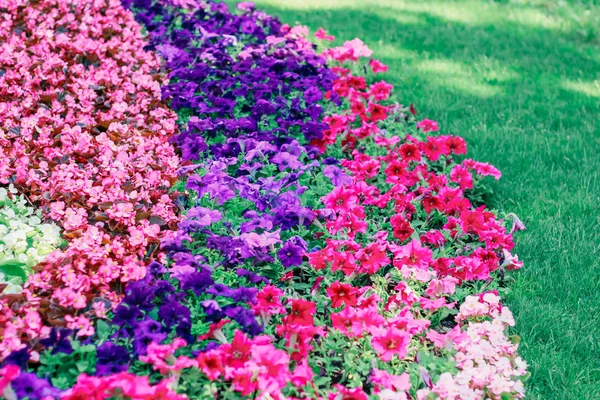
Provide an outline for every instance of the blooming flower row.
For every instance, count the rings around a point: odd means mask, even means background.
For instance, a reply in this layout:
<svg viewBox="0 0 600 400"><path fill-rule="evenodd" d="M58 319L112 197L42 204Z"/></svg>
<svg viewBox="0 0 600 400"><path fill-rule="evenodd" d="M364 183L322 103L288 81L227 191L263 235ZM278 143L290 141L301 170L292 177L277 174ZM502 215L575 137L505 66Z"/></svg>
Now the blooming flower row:
<svg viewBox="0 0 600 400"><path fill-rule="evenodd" d="M0 183L13 186L38 209L45 220L53 221L63 229L68 246L47 256L28 279L20 295L9 295L5 286L0 301L0 359L9 364L38 366L40 362L40 351L68 336L89 337L95 333L94 320L106 317L106 313L121 296L126 283L144 277L148 263L155 259L159 241L178 220L169 190L175 180L179 159L168 139L176 130L176 115L160 102L160 85L166 82L156 55L142 50L145 44L140 27L118 1L73 2L62 0L25 1L1 0L0 40L4 44L0 62ZM17 377L12 387L18 398L34 398L58 391L39 383L35 375L24 373ZM4 397L14 398L12 391Z"/></svg>
<svg viewBox="0 0 600 400"><path fill-rule="evenodd" d="M185 161L176 189L188 195L177 200L186 214L175 233L161 240L168 257L149 264L144 278L127 284L122 302L109 314L111 322L98 321L90 335L57 328L44 343L38 366L13 351L9 363L37 372L16 372L11 364L1 371L0 389L19 398L89 398L91 392L98 398L195 398L216 397L365 399L370 398L405 399L521 398L527 365L516 354L517 346L506 335L506 328L514 324L510 311L499 303L504 271L522 266L512 254L512 231L523 228L514 216L512 230L480 203L483 176L500 177L498 170L486 164L457 158L467 150L460 137L438 135L435 121L416 121L414 109L388 103L393 86L373 79L387 68L375 60L368 61L369 75L359 76L372 52L358 39L316 55L303 27L291 28L241 2L235 15L220 4L191 1L135 1L132 8L149 33L150 46L162 55L171 80L161 91L179 117L182 133L172 138ZM321 29L315 34L320 44L333 38Z"/></svg>

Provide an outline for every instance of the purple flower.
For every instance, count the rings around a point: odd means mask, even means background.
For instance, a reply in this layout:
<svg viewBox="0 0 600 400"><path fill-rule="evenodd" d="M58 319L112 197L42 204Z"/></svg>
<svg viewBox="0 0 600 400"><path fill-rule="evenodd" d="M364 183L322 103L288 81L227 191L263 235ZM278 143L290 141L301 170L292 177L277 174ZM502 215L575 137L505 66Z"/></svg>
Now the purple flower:
<svg viewBox="0 0 600 400"><path fill-rule="evenodd" d="M238 268L235 273L240 277L245 277L248 281L256 284L260 282L262 282L269 285L270 281L266 278L264 277L254 273L246 269L242 268Z"/></svg>
<svg viewBox="0 0 600 400"><path fill-rule="evenodd" d="M279 171L283 171L287 168L294 170L301 168L303 165L298 159L298 157L286 152L280 152L270 159L271 162L278 165Z"/></svg>
<svg viewBox="0 0 600 400"><path fill-rule="evenodd" d="M168 327L170 327L180 322L190 319L191 313L189 309L181 304L179 302L175 297L171 296L159 309L158 315L161 321Z"/></svg>
<svg viewBox="0 0 600 400"><path fill-rule="evenodd" d="M111 342L106 342L97 348L97 361L96 370L98 376L102 376L109 375L124 371L128 369L129 355L127 350L125 347L117 345Z"/></svg>
<svg viewBox="0 0 600 400"><path fill-rule="evenodd" d="M189 209L187 213L187 218L194 218L198 222L201 227L206 227L222 219L222 214L218 211L203 207L194 207Z"/></svg>
<svg viewBox="0 0 600 400"><path fill-rule="evenodd" d="M349 176L344 173L341 169L333 165L327 165L323 170L323 175L329 178L334 186L338 186L342 185L351 184L352 180Z"/></svg>
<svg viewBox="0 0 600 400"><path fill-rule="evenodd" d="M58 329L55 327L53 327L49 336L45 339L40 340L41 344L48 348L53 347L51 355L60 352L66 354L71 354L73 350L69 337L73 331L69 329Z"/></svg>
<svg viewBox="0 0 600 400"><path fill-rule="evenodd" d="M240 306L229 306L225 308L225 315L235 321L241 326L241 330L251 335L255 336L263 332L263 328L259 325L254 315L254 312L250 310Z"/></svg>
<svg viewBox="0 0 600 400"><path fill-rule="evenodd" d="M126 295L123 299L123 303L125 303L130 306L139 308L141 310L148 311L154 307L152 301L154 298L154 288L150 287L144 279L140 281L131 282L127 285L126 290Z"/></svg>
<svg viewBox="0 0 600 400"><path fill-rule="evenodd" d="M213 286L206 290L206 293L210 294L214 296L219 296L233 298L235 294L235 290L226 285L222 284L214 284Z"/></svg>
<svg viewBox="0 0 600 400"><path fill-rule="evenodd" d="M293 239L287 240L277 253L279 259L283 266L287 268L294 266L302 265L304 252L306 251L306 247L298 243L298 241Z"/></svg>
<svg viewBox="0 0 600 400"><path fill-rule="evenodd" d="M39 400L46 397L57 398L60 396L60 390L52 386L47 380L39 378L34 373L21 372L18 377L10 383L18 398L22 399Z"/></svg>
<svg viewBox="0 0 600 400"><path fill-rule="evenodd" d="M125 303L122 303L115 308L112 323L122 326L127 325L131 326L136 322L138 318L142 316L142 313L138 307L132 306Z"/></svg>
<svg viewBox="0 0 600 400"><path fill-rule="evenodd" d="M323 95L321 91L318 87L314 86L312 86L312 87L305 91L304 94L304 98L308 106L319 101L322 99Z"/></svg>
<svg viewBox="0 0 600 400"><path fill-rule="evenodd" d="M211 322L217 322L222 319L224 315L223 311L219 305L215 300L205 300L200 303L204 311L207 316L207 320Z"/></svg>
<svg viewBox="0 0 600 400"><path fill-rule="evenodd" d="M184 276L180 279L181 285L182 290L191 290L198 296L205 292L208 287L213 285L212 272L208 268L204 267L197 272L190 273Z"/></svg>
<svg viewBox="0 0 600 400"><path fill-rule="evenodd" d="M11 352L8 357L4 358L3 365L16 365L23 369L27 369L27 364L30 358L29 349L25 347L25 348ZM54 332L56 328L53 327ZM39 341L44 342L44 340ZM72 353L72 347L71 350ZM70 346L70 341L69 344ZM71 353L66 353L69 354Z"/></svg>
<svg viewBox="0 0 600 400"><path fill-rule="evenodd" d="M136 324L134 331L135 337L133 343L133 350L136 355L145 355L147 347L152 342L160 343L167 337L166 333L162 332L162 325L158 322L149 318Z"/></svg>
<svg viewBox="0 0 600 400"><path fill-rule="evenodd" d="M268 115L273 114L276 112L276 108L273 104L266 100L262 99L261 99L256 102L252 109L252 112L259 117L263 115Z"/></svg>
<svg viewBox="0 0 600 400"><path fill-rule="evenodd" d="M255 300L256 295L259 289L255 288L239 287L241 288L236 289L234 294L233 295L232 299L237 302L253 303Z"/></svg>
<svg viewBox="0 0 600 400"><path fill-rule="evenodd" d="M203 138L199 136L192 137L186 137L183 141L180 147L182 151L182 157L183 161L197 160L199 158L199 154L206 150L207 146Z"/></svg>

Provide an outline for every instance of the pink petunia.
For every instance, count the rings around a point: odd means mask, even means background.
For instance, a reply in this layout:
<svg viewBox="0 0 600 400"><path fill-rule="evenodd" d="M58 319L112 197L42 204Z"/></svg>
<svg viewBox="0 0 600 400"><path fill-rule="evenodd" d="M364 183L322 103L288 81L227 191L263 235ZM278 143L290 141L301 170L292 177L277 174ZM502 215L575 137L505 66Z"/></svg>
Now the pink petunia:
<svg viewBox="0 0 600 400"><path fill-rule="evenodd" d="M373 72L374 73L388 72L388 66L375 59L371 59L369 63L370 66Z"/></svg>
<svg viewBox="0 0 600 400"><path fill-rule="evenodd" d="M401 359L407 355L407 350L411 339L411 335L396 328L381 328L376 331L371 340L371 344L381 360L385 362L391 361L394 356L398 356Z"/></svg>
<svg viewBox="0 0 600 400"><path fill-rule="evenodd" d="M331 35L328 35L326 31L322 28L321 27L315 32L314 36L318 39L322 40L331 41L335 40L335 36Z"/></svg>

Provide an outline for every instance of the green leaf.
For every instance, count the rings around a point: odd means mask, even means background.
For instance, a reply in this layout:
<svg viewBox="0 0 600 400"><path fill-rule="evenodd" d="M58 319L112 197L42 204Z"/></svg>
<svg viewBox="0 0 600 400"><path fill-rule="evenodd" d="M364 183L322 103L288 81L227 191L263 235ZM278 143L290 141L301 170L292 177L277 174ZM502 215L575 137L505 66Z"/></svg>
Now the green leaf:
<svg viewBox="0 0 600 400"><path fill-rule="evenodd" d="M107 340L110 335L110 326L103 320L99 319L96 323L96 333L99 339L99 340L103 341Z"/></svg>
<svg viewBox="0 0 600 400"><path fill-rule="evenodd" d="M21 278L24 283L27 277L25 271L22 267L26 266L26 264L17 260L8 260L0 263L0 272L4 273L6 276L10 276L12 277L16 276Z"/></svg>

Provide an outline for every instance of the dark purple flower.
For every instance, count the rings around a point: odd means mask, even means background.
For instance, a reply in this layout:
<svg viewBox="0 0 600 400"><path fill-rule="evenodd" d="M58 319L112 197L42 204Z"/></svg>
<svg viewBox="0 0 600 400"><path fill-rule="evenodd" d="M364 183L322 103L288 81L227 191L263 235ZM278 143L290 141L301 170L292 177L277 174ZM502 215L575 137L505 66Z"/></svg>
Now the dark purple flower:
<svg viewBox="0 0 600 400"><path fill-rule="evenodd" d="M322 99L323 95L321 91L318 87L314 86L312 86L312 87L305 91L304 94L304 98L307 104L310 105L319 101Z"/></svg>
<svg viewBox="0 0 600 400"><path fill-rule="evenodd" d="M55 327L53 327L49 336L45 339L40 340L40 343L44 346L48 348L52 348L52 354L59 352L66 354L71 354L73 350L70 339L69 338L73 330L67 329L58 329Z"/></svg>
<svg viewBox="0 0 600 400"><path fill-rule="evenodd" d="M112 323L122 326L127 325L132 326L136 322L138 318L142 316L142 313L138 307L132 306L125 303L122 303L115 308Z"/></svg>
<svg viewBox="0 0 600 400"><path fill-rule="evenodd" d="M225 315L230 318L237 322L241 327L242 331L249 334L253 336L257 335L263 332L263 328L258 323L254 315L254 312L250 310L240 306L229 306L225 308Z"/></svg>
<svg viewBox="0 0 600 400"><path fill-rule="evenodd" d="M133 350L136 355L145 355L147 347L151 342L160 343L168 336L162 330L162 325L158 322L149 318L136 324L134 331Z"/></svg>
<svg viewBox="0 0 600 400"><path fill-rule="evenodd" d="M16 365L23 369L27 369L27 364L30 358L29 349L25 347L25 348L11 352L3 361L2 365Z"/></svg>
<svg viewBox="0 0 600 400"><path fill-rule="evenodd" d="M129 282L126 288L126 295L123 299L123 303L125 303L130 306L139 308L140 310L147 311L153 308L154 306L152 302L154 298L154 288L148 285L148 283L144 280Z"/></svg>
<svg viewBox="0 0 600 400"><path fill-rule="evenodd" d="M294 241L290 239L283 245L277 253L279 259L283 266L287 268L294 266L302 265L303 260L303 256L306 249L299 245Z"/></svg>
<svg viewBox="0 0 600 400"><path fill-rule="evenodd" d="M261 99L256 102L252 109L252 112L259 117L263 115L268 115L273 114L276 112L276 108L273 104L266 100L262 99Z"/></svg>
<svg viewBox="0 0 600 400"><path fill-rule="evenodd" d="M182 157L183 161L197 160L200 154L208 148L203 138L199 136L189 136L185 138L180 146L182 153Z"/></svg>
<svg viewBox="0 0 600 400"><path fill-rule="evenodd" d="M125 347L117 345L111 342L106 342L97 348L97 361L96 370L98 376L102 376L109 375L124 371L128 369L129 353Z"/></svg>
<svg viewBox="0 0 600 400"><path fill-rule="evenodd" d="M34 373L22 372L12 381L11 385L19 399L39 400L46 397L57 398L60 396L60 390L52 386L47 380L39 378Z"/></svg>
<svg viewBox="0 0 600 400"><path fill-rule="evenodd" d="M191 314L190 310L179 302L174 296L170 296L166 301L159 309L158 315L161 321L168 327L174 326L176 324L182 321L190 319Z"/></svg>
<svg viewBox="0 0 600 400"><path fill-rule="evenodd" d="M235 273L240 277L245 277L248 281L256 284L260 282L262 282L269 285L270 281L266 278L264 277L254 273L246 269L242 268L238 268Z"/></svg>
<svg viewBox="0 0 600 400"><path fill-rule="evenodd" d="M212 273L208 268L204 267L197 272L190 273L183 276L180 280L181 284L181 288L184 290L191 290L198 296L205 292L207 288L213 284Z"/></svg>
<svg viewBox="0 0 600 400"><path fill-rule="evenodd" d="M208 317L207 319L212 322L217 322L223 318L225 314L219 305L215 300L205 300L200 303L203 308L205 313Z"/></svg>

